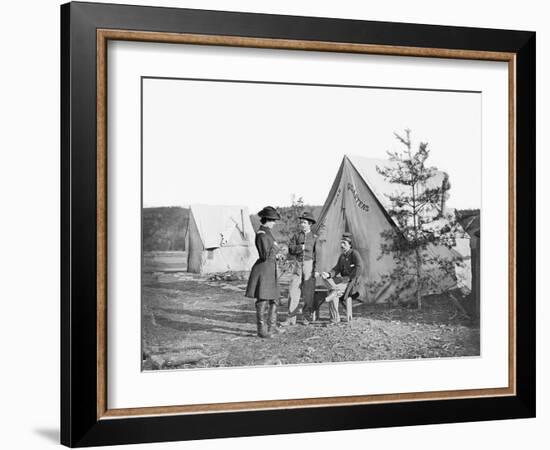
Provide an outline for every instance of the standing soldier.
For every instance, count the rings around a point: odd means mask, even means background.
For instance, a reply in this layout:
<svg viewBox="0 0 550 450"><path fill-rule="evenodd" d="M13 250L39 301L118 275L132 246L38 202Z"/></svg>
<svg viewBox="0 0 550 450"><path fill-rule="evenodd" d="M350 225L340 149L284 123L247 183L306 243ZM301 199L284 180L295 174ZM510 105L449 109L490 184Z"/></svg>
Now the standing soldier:
<svg viewBox="0 0 550 450"><path fill-rule="evenodd" d="M340 322L340 316L338 311L339 301L345 302L346 309L347 321L351 323L352 317L352 299L360 295L357 291L359 278L363 270L363 261L358 251L352 248L352 237L350 233L344 233L340 241L341 253L335 266L330 272L323 272L321 275L329 289L329 294L326 299L328 303L331 322L336 323Z"/></svg>
<svg viewBox="0 0 550 450"><path fill-rule="evenodd" d="M316 222L311 213L306 211L299 218L301 231L292 236L290 241L288 250L290 255L294 256L295 262L289 289L289 306L288 317L281 325L295 325L300 298L302 296L304 304L302 315L303 319L303 324L307 325L313 311L313 305L315 286L315 266L317 235L312 232L311 227Z"/></svg>
<svg viewBox="0 0 550 450"><path fill-rule="evenodd" d="M257 214L261 219L261 225L256 233L255 244L258 251L259 257L253 266L249 278L245 295L247 297L256 299L255 304L256 311L257 333L260 338L271 338L273 333L282 332L277 326L277 303L279 299L279 289L277 275L277 267L276 262L277 252L279 248L271 232L276 220L280 220L280 216L276 209L270 206L266 206Z"/></svg>

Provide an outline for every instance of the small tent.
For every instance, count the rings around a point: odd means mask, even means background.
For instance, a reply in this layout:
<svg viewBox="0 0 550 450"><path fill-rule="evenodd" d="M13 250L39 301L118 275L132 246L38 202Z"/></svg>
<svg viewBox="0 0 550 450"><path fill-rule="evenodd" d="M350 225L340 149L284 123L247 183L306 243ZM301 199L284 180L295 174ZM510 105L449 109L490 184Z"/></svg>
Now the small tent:
<svg viewBox="0 0 550 450"><path fill-rule="evenodd" d="M188 261L188 272L204 274L231 271L249 271L258 256L254 243L255 235L247 208L243 206L226 206L192 205L190 209L187 237Z"/></svg>
<svg viewBox="0 0 550 450"><path fill-rule="evenodd" d="M372 284L381 282L383 276L391 273L395 266L393 256L388 254L382 255L380 249L384 239L381 233L399 227L388 212L389 202L387 195L397 193L406 187L393 183L389 183L375 168L391 166L391 161L351 156L344 156L334 182L318 219L315 231L319 236L317 263L317 271L326 271L332 268L336 262L340 251L340 238L343 232L351 232L353 236L353 246L361 255L366 267L363 273L359 291L362 300L366 302L385 302L392 293L392 282L373 288ZM450 249L444 246L431 245L428 249L431 254L450 259L463 256L454 249ZM442 172L437 172L426 183L430 189L447 181L447 175ZM441 289L459 288L456 276L446 276L441 279ZM437 270L426 266L425 270ZM437 207L445 209L444 204Z"/></svg>

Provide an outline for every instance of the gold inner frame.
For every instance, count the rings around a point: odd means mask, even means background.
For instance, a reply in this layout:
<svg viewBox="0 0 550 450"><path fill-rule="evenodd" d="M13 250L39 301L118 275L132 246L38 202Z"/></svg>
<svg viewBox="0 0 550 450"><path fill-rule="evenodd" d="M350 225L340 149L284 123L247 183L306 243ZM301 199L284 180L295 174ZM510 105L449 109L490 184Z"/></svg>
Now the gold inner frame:
<svg viewBox="0 0 550 450"><path fill-rule="evenodd" d="M349 405L485 397L512 396L516 394L516 298L515 294L516 278L516 165L515 161L516 97L516 53L377 45L333 42L254 38L230 36L166 33L105 29L97 29L97 242L97 419L110 419L133 416L152 416L157 415L209 413ZM259 48L389 55L394 56L424 57L500 61L508 63L509 85L508 155L509 159L509 177L508 181L509 207L508 239L509 253L509 343L508 387L483 389L458 390L369 395L238 402L115 409L107 409L107 292L106 288L107 274L107 70L107 44L108 40L114 40Z"/></svg>

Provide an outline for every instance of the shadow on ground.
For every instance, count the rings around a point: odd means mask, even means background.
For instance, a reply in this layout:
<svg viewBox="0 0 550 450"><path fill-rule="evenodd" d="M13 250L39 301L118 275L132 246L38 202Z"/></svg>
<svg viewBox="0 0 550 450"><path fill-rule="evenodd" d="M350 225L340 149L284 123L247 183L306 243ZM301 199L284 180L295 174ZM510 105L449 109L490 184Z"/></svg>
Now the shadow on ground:
<svg viewBox="0 0 550 450"><path fill-rule="evenodd" d="M244 329L236 327L231 327L222 325L215 323L194 322L183 320L173 320L164 316L157 316L155 319L157 325L181 332L190 333L199 331L213 333L219 333L239 336L248 335L253 336L254 334L248 329Z"/></svg>
<svg viewBox="0 0 550 450"><path fill-rule="evenodd" d="M326 302L320 306L320 322L309 326L298 325L287 329L285 333L270 339L261 339L256 336L254 300L244 297L243 281L214 282L193 276L178 274L162 274L156 277L149 277L142 289L142 320L143 370L153 370L245 366L383 360L398 360L424 358L450 358L479 355L479 327L472 324L457 305L447 297L435 296L425 299L422 310L400 306L354 303L354 319L352 323L327 328L328 308ZM279 308L279 321L285 320L287 311L286 301Z"/></svg>
<svg viewBox="0 0 550 450"><path fill-rule="evenodd" d="M38 435L44 438L45 440L58 444L60 443L60 433L59 429L55 428L50 429L48 428L38 428L40 429L35 429L34 432Z"/></svg>

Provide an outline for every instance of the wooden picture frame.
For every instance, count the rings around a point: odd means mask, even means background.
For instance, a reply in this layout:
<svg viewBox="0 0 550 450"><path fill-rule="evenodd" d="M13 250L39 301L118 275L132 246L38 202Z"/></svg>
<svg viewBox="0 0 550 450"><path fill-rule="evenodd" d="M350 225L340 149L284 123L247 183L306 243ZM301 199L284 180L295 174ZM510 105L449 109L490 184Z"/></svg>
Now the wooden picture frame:
<svg viewBox="0 0 550 450"><path fill-rule="evenodd" d="M534 417L535 413L535 92L535 33L531 32L318 18L85 3L62 4L61 11L61 312L61 442L70 447L320 431L455 422ZM507 388L315 398L208 404L198 406L184 405L116 410L107 406L107 367L106 358L107 326L106 287L107 259L106 184L107 180L106 53L108 40L121 40L332 52L506 61L509 69L509 243L509 383Z"/></svg>

